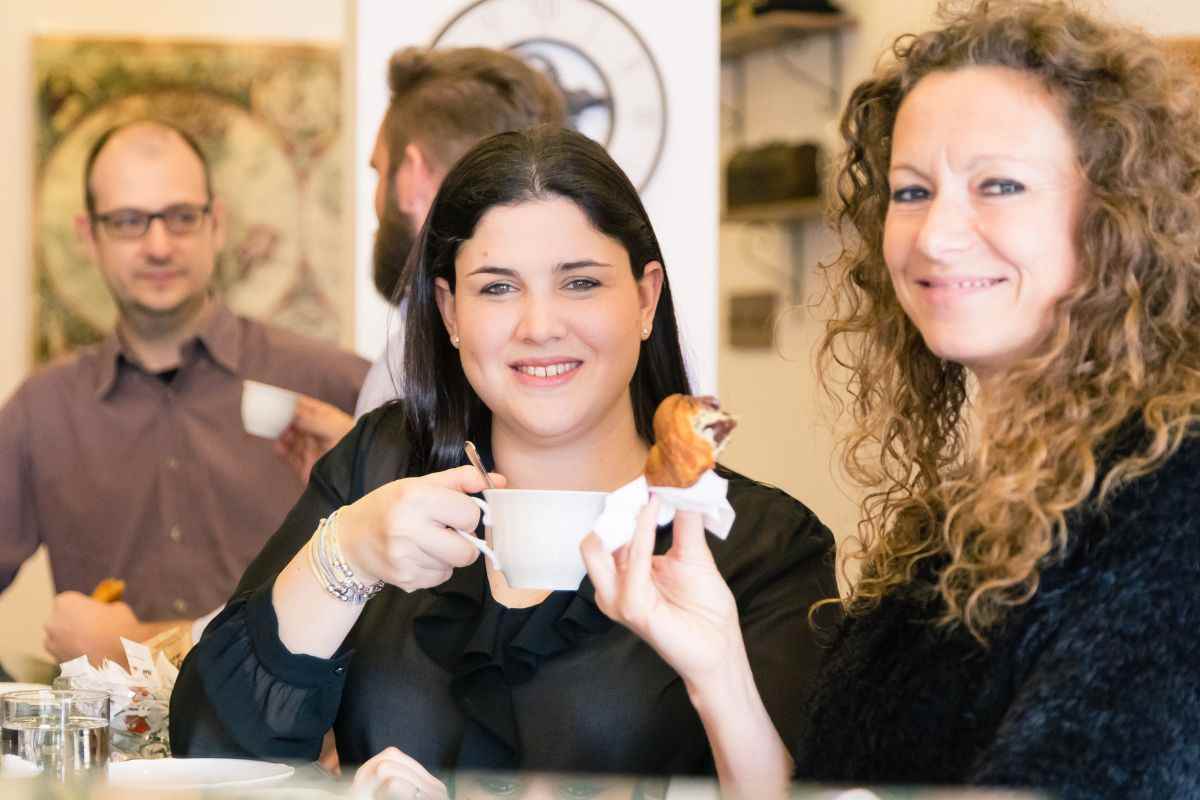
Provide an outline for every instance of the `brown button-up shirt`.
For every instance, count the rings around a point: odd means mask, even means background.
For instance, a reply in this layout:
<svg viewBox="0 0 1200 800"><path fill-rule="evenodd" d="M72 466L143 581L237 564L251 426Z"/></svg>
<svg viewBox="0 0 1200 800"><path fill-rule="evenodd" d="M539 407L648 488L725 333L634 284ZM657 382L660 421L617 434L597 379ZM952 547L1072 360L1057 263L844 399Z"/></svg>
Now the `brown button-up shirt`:
<svg viewBox="0 0 1200 800"><path fill-rule="evenodd" d="M43 543L47 546L56 589L88 593L106 576L126 580L126 600L143 620L198 616L225 602L247 564L276 529L303 489L299 479L274 452L272 441L250 435L242 427L240 405L244 378L274 384L320 398L350 413L369 364L356 355L238 316L219 305L196 337L182 347L179 370L169 382L143 370L114 335L27 379L0 411L0 589L7 587L23 562Z"/></svg>

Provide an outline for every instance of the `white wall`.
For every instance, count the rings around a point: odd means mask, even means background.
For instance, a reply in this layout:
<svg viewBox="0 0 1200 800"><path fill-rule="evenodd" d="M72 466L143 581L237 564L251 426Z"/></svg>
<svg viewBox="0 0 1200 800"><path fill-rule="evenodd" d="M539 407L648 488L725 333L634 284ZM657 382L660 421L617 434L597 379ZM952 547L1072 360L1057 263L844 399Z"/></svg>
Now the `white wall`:
<svg viewBox="0 0 1200 800"><path fill-rule="evenodd" d="M1112 17L1141 27L1154 36L1179 37L1200 35L1200 4L1190 0L1155 0L1151 3L1144 0L1109 0L1098 7L1105 8Z"/></svg>
<svg viewBox="0 0 1200 800"><path fill-rule="evenodd" d="M7 398L28 372L30 351L31 207L33 146L32 37L39 35L79 34L251 40L341 42L344 17L342 0L314 0L298 3L287 0L103 0L36 0L2 0L0 14L0 107L7 109L0 122L0 185L6 188L0 195L0 297L4 298L0 322L0 401ZM0 598L0 653L40 651L42 625L52 596L47 562L41 553Z"/></svg>

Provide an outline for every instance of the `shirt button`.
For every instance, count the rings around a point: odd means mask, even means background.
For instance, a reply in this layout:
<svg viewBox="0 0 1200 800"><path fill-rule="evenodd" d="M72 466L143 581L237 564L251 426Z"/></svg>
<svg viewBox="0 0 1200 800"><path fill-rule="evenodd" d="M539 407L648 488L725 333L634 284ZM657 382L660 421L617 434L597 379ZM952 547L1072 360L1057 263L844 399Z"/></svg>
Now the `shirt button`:
<svg viewBox="0 0 1200 800"><path fill-rule="evenodd" d="M179 462L176 458L172 457L168 457L165 463L167 468L171 470L176 470L179 466Z"/></svg>
<svg viewBox="0 0 1200 800"><path fill-rule="evenodd" d="M173 525L169 532L169 537L173 542L178 543L182 541L183 535L179 525Z"/></svg>
<svg viewBox="0 0 1200 800"><path fill-rule="evenodd" d="M183 598L177 598L172 605L175 611L180 614L185 614L188 609L188 604Z"/></svg>

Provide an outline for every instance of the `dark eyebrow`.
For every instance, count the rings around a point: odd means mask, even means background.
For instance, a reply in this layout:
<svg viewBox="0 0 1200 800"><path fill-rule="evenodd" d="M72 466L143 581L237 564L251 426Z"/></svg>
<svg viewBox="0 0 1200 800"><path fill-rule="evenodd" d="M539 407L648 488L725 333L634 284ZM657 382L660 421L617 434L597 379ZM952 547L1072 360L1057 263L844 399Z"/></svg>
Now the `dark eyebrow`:
<svg viewBox="0 0 1200 800"><path fill-rule="evenodd" d="M611 267L611 264L604 262L599 262L592 259L584 259L575 261L558 263L555 268L555 272L591 267Z"/></svg>
<svg viewBox="0 0 1200 800"><path fill-rule="evenodd" d="M611 267L611 264L590 259L582 259L577 261L561 262L555 266L554 271L561 272L591 267ZM519 277L518 271L514 269L491 265L484 265L467 274L466 278L479 274L487 274L508 277Z"/></svg>
<svg viewBox="0 0 1200 800"><path fill-rule="evenodd" d="M889 173L897 171L908 171L924 178L924 173L916 167L904 162L894 162L889 165Z"/></svg>
<svg viewBox="0 0 1200 800"><path fill-rule="evenodd" d="M470 277L479 274L488 274L509 277L517 277L518 273L516 270L489 265L485 265L468 273L466 277Z"/></svg>

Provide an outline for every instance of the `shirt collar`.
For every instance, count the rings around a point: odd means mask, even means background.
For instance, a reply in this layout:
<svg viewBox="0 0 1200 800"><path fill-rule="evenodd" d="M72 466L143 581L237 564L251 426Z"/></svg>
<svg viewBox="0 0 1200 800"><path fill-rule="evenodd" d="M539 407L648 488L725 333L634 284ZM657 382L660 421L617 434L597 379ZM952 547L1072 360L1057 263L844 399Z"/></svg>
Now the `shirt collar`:
<svg viewBox="0 0 1200 800"><path fill-rule="evenodd" d="M237 374L241 351L241 331L236 316L222 303L214 301L212 312L197 332L194 341L198 341L215 362L233 374ZM99 345L99 370L96 383L96 397L102 400L111 393L117 380L119 363L121 358L132 364L136 363L120 336L119 331L114 329ZM185 356L190 342L185 342L182 348Z"/></svg>
<svg viewBox="0 0 1200 800"><path fill-rule="evenodd" d="M124 347L116 330L114 330L99 344L99 368L96 385L96 393L97 399L105 399L116 383L118 360L123 357Z"/></svg>
<svg viewBox="0 0 1200 800"><path fill-rule="evenodd" d="M228 307L214 300L213 312L197 333L197 338L204 346L214 361L233 374L238 374L241 352L241 330L237 318Z"/></svg>

